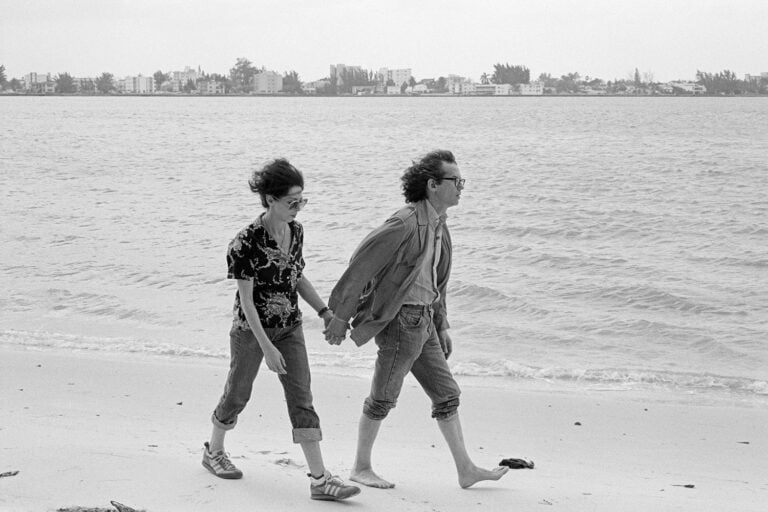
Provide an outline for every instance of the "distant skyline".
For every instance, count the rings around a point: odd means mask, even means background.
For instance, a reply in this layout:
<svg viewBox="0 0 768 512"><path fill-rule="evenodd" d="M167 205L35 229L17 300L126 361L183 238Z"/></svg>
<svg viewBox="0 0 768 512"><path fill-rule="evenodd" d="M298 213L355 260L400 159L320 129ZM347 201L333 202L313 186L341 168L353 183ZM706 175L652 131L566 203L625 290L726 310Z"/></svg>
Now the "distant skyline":
<svg viewBox="0 0 768 512"><path fill-rule="evenodd" d="M375 71L381 67L410 68L417 79L457 74L477 80L483 72L492 73L495 62L528 66L532 79L545 72L557 77L572 72L608 80L629 78L636 68L658 81L695 78L696 70L716 72L728 69L740 76L768 71L768 3L763 0L652 0L514 1L394 0L281 0L155 0L0 0L0 61L9 79L31 72L69 73L74 76L95 76L107 71L118 77L199 67L208 72L226 74L240 56L277 72L297 71L304 82L328 76L330 64L358 65Z"/></svg>

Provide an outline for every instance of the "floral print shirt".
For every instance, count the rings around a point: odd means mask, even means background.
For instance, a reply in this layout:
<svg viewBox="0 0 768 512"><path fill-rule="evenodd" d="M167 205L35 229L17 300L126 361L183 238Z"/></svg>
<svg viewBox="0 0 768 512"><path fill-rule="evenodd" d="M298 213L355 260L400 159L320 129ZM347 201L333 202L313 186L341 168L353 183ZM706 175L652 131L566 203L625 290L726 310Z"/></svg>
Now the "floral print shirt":
<svg viewBox="0 0 768 512"><path fill-rule="evenodd" d="M253 223L241 230L229 244L227 253L228 279L253 280L253 300L263 327L268 328L292 326L301 320L301 313L298 307L297 284L301 278L305 264L302 253L303 241L303 226L295 220L289 223L291 238L288 254L283 252L264 227L261 215ZM242 309L239 290L236 294L233 310L233 329L251 330Z"/></svg>

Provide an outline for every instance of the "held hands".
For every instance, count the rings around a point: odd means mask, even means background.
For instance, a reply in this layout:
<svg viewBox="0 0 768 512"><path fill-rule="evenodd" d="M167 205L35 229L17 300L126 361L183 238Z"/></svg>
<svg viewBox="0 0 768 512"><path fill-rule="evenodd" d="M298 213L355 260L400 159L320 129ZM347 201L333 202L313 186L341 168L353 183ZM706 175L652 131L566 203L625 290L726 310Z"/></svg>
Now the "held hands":
<svg viewBox="0 0 768 512"><path fill-rule="evenodd" d="M349 328L349 324L341 320L331 313L331 318L327 320L324 318L326 329L322 332L325 334L325 338L328 343L332 345L340 345L343 340L345 339L347 330Z"/></svg>

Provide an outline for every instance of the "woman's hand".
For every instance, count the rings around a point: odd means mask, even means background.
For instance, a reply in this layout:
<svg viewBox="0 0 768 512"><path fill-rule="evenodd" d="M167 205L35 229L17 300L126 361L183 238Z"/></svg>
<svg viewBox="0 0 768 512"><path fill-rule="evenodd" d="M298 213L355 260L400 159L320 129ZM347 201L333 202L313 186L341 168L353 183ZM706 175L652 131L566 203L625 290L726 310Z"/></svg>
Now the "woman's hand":
<svg viewBox="0 0 768 512"><path fill-rule="evenodd" d="M285 361L282 355L276 347L271 343L260 345L264 354L264 358L268 368L272 371L278 374L286 374L287 372Z"/></svg>
<svg viewBox="0 0 768 512"><path fill-rule="evenodd" d="M321 317L323 319L324 325L324 331L327 329L329 324L333 318L334 315L332 310L328 309L326 309L326 310Z"/></svg>

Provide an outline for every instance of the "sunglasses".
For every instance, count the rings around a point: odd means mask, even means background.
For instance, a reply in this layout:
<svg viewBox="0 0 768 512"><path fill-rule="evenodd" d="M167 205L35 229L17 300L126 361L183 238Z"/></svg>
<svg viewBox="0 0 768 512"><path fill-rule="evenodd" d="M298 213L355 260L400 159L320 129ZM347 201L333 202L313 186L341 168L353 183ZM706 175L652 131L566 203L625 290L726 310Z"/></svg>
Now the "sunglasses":
<svg viewBox="0 0 768 512"><path fill-rule="evenodd" d="M455 186L459 189L465 188L464 187L466 180L462 178L454 177L443 177L445 178L441 178L441 180L449 180L454 182Z"/></svg>
<svg viewBox="0 0 768 512"><path fill-rule="evenodd" d="M298 198L300 199L295 199L291 200L287 203L287 207L292 210L299 210L303 208L308 202L308 198Z"/></svg>

